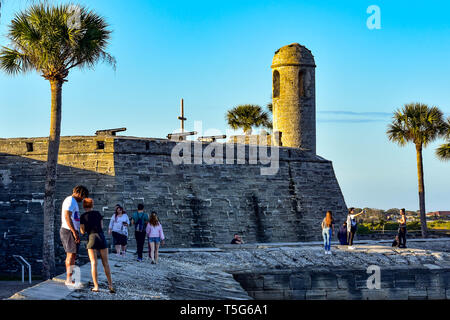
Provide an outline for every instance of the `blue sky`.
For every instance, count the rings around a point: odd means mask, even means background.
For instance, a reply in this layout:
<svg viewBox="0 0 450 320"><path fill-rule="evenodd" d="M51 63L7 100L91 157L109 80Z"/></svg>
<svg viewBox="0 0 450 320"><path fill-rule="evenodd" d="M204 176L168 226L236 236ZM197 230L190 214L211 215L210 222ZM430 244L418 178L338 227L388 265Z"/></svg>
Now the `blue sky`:
<svg viewBox="0 0 450 320"><path fill-rule="evenodd" d="M316 62L317 124L317 153L331 160L348 206L384 208L401 207L418 210L417 180L415 150L412 144L401 149L388 141L385 132L393 111L408 102L418 101L437 106L450 116L450 22L448 15L450 4L445 1L412 2L408 1L235 1L210 1L78 0L106 18L113 31L110 48L118 63L116 72L106 65L98 65L95 70L73 71L63 89L63 108L62 135L91 135L98 129L127 127L127 135L147 137L163 137L178 127L179 100L184 97L188 129L193 129L194 120L202 121L204 129L213 128L226 132L224 116L228 109L238 104L248 103L265 105L271 100L271 63L274 53L279 47L295 42L305 45L313 52ZM50 97L49 84L36 74L10 77L0 72L0 104L1 116L0 137L48 136ZM435 159L434 150L440 141L425 148L424 157L427 210L450 210L450 164ZM7 44L5 37L6 27L15 12L26 7L26 0L5 0L0 25L0 44ZM381 10L381 30L368 30L366 8L377 4Z"/></svg>

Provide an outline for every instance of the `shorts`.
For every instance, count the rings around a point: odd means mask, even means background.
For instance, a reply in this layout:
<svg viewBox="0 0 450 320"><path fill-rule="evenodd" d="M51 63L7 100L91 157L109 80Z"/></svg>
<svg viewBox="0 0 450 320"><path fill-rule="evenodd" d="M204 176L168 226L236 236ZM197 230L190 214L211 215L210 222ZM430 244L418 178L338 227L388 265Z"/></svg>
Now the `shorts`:
<svg viewBox="0 0 450 320"><path fill-rule="evenodd" d="M149 243L151 242L160 243L161 241L160 237L149 237Z"/></svg>
<svg viewBox="0 0 450 320"><path fill-rule="evenodd" d="M88 237L88 242L86 248L89 249L101 250L107 248L107 245L105 237L103 233L90 233Z"/></svg>
<svg viewBox="0 0 450 320"><path fill-rule="evenodd" d="M63 247L66 253L78 253L79 245L80 244L76 242L71 230L63 228L61 228L60 231L60 236Z"/></svg>
<svg viewBox="0 0 450 320"><path fill-rule="evenodd" d="M118 245L125 246L127 245L127 236L114 231L112 232L113 240L113 244L114 246Z"/></svg>

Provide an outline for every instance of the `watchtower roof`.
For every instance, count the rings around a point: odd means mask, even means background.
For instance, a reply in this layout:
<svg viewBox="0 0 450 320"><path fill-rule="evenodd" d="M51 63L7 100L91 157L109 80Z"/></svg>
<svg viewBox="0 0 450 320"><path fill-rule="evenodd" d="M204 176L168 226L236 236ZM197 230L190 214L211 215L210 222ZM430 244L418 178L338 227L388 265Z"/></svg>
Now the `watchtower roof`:
<svg viewBox="0 0 450 320"><path fill-rule="evenodd" d="M282 47L276 51L273 59L272 68L275 68L281 66L309 65L315 67L314 57L309 49L304 46L297 43L293 43Z"/></svg>

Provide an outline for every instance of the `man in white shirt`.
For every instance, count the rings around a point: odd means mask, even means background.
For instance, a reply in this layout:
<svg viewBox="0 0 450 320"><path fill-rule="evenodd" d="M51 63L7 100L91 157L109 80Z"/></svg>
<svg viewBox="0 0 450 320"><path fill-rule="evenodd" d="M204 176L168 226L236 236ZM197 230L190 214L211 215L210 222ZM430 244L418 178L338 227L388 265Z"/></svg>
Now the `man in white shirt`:
<svg viewBox="0 0 450 320"><path fill-rule="evenodd" d="M80 185L73 188L73 194L69 196L63 201L61 213L61 223L60 236L66 255L65 266L66 264L66 285L72 285L72 269L75 264L76 256L80 242L79 234L80 222L80 214L78 204L80 201L89 196L89 190L85 187Z"/></svg>

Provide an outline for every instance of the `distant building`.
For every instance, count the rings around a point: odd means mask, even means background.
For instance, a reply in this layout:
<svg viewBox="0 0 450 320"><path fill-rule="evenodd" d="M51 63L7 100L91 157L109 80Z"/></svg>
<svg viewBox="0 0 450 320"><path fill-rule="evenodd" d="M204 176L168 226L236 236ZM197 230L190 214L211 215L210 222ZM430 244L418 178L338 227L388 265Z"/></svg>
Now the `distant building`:
<svg viewBox="0 0 450 320"><path fill-rule="evenodd" d="M450 216L450 211L437 211L433 212L430 212L426 214L426 216L432 218L430 217L439 218L449 218Z"/></svg>

